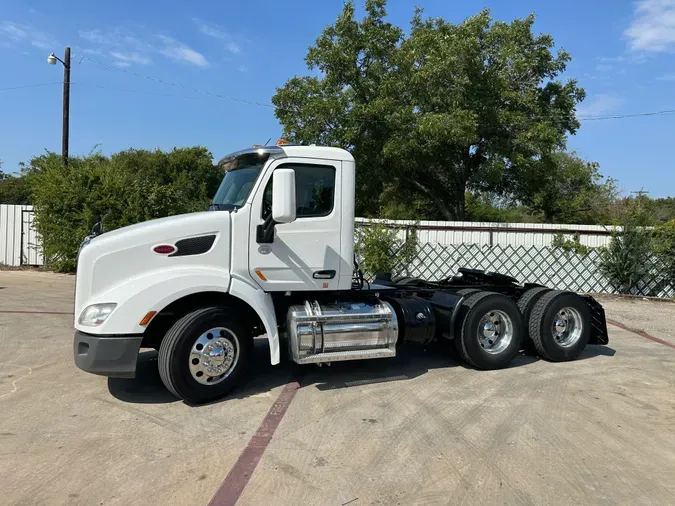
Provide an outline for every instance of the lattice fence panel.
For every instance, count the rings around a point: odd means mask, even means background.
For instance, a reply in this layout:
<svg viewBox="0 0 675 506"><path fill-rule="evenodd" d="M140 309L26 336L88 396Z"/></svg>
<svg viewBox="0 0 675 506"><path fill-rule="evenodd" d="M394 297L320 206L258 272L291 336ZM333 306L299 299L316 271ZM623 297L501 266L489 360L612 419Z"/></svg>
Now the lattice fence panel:
<svg viewBox="0 0 675 506"><path fill-rule="evenodd" d="M463 244L445 245L434 243L423 243L418 245L416 256L409 265L398 265L393 274L410 276L430 280L440 280L450 278L462 267L481 269L509 275L523 282L537 283L558 289L563 289L586 293L618 293L618 289L600 271L601 251L592 248L586 255L580 255L573 252L564 252L559 249L528 246ZM675 286L662 275L664 271L656 259L645 259L650 264L649 275L636 283L630 291L635 295L663 297L675 297Z"/></svg>

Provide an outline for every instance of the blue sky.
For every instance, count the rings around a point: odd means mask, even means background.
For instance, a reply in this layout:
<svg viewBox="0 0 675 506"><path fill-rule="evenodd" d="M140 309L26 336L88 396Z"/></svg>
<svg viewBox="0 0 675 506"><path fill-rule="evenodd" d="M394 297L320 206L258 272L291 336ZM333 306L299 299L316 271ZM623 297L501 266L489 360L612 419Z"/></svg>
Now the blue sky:
<svg viewBox="0 0 675 506"><path fill-rule="evenodd" d="M45 63L51 50L61 57L66 44L73 48L70 143L71 154L86 154L97 145L105 154L130 147L169 149L174 146L206 145L216 158L244 147L278 138L281 130L268 103L275 90L291 76L307 73L303 60L307 48L341 10L342 0L303 0L234 2L158 0L102 2L68 0L64 2L0 0L0 156L5 171L15 171L19 163L46 149L60 152L62 68ZM496 19L507 20L537 13L536 31L552 33L557 45L569 51L573 58L566 75L578 79L589 95L579 109L580 116L601 116L675 109L675 0L567 0L563 2L508 0L450 2L446 0L389 0L390 21L407 27L416 3L424 7L426 15L441 16L456 23L488 6ZM568 144L586 158L599 162L602 174L616 178L625 193L643 188L655 197L675 195L675 166L671 150L675 137L675 114L585 122ZM259 105L216 97L207 93L243 99ZM17 89L10 87L48 84Z"/></svg>

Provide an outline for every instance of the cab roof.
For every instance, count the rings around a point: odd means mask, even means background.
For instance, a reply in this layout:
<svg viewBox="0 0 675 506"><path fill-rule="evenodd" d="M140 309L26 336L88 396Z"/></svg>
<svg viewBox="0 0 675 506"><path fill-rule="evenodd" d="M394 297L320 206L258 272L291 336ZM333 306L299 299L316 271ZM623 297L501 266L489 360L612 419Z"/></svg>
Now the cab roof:
<svg viewBox="0 0 675 506"><path fill-rule="evenodd" d="M219 160L218 165L228 162L240 156L248 154L269 154L275 158L293 157L296 158L311 158L333 160L353 161L354 159L348 151L340 148L321 146L308 146L284 144L285 145L278 145L259 147L253 147L232 153Z"/></svg>

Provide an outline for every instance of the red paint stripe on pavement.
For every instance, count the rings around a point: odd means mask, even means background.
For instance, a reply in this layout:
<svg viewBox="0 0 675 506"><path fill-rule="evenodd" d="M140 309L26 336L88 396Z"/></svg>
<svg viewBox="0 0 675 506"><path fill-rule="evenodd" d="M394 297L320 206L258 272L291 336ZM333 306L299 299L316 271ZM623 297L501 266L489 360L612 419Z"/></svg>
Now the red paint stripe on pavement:
<svg viewBox="0 0 675 506"><path fill-rule="evenodd" d="M231 506L235 505L250 479L294 397L300 386L301 377L297 377L286 384L279 396L270 409L255 433L242 453L209 503L209 506Z"/></svg>
<svg viewBox="0 0 675 506"><path fill-rule="evenodd" d="M72 315L75 313L71 312L45 311L31 310L0 310L0 313L5 314L36 314L59 315Z"/></svg>
<svg viewBox="0 0 675 506"><path fill-rule="evenodd" d="M634 330L618 322L611 320L607 320L607 323L620 328L628 331L632 333L640 336L644 338L671 348L675 349L675 345L671 343L656 337L650 335L641 331Z"/></svg>

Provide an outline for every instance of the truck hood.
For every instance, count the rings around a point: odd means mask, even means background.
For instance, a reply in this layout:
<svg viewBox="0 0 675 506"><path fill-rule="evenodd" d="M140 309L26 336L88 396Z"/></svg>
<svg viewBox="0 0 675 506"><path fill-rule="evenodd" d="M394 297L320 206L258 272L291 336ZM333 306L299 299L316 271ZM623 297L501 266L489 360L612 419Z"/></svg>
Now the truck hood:
<svg viewBox="0 0 675 506"><path fill-rule="evenodd" d="M118 302L105 300L106 294L121 283L128 283L141 276L147 276L160 271L189 266L214 267L229 271L231 213L223 210L218 212L200 212L157 219L133 225L105 233L93 239L83 247L78 258L76 287L75 316L76 320L83 309L89 304L101 302ZM153 248L159 245L176 245L180 240L215 235L212 243L208 249L186 250L187 254L176 256L156 253Z"/></svg>

